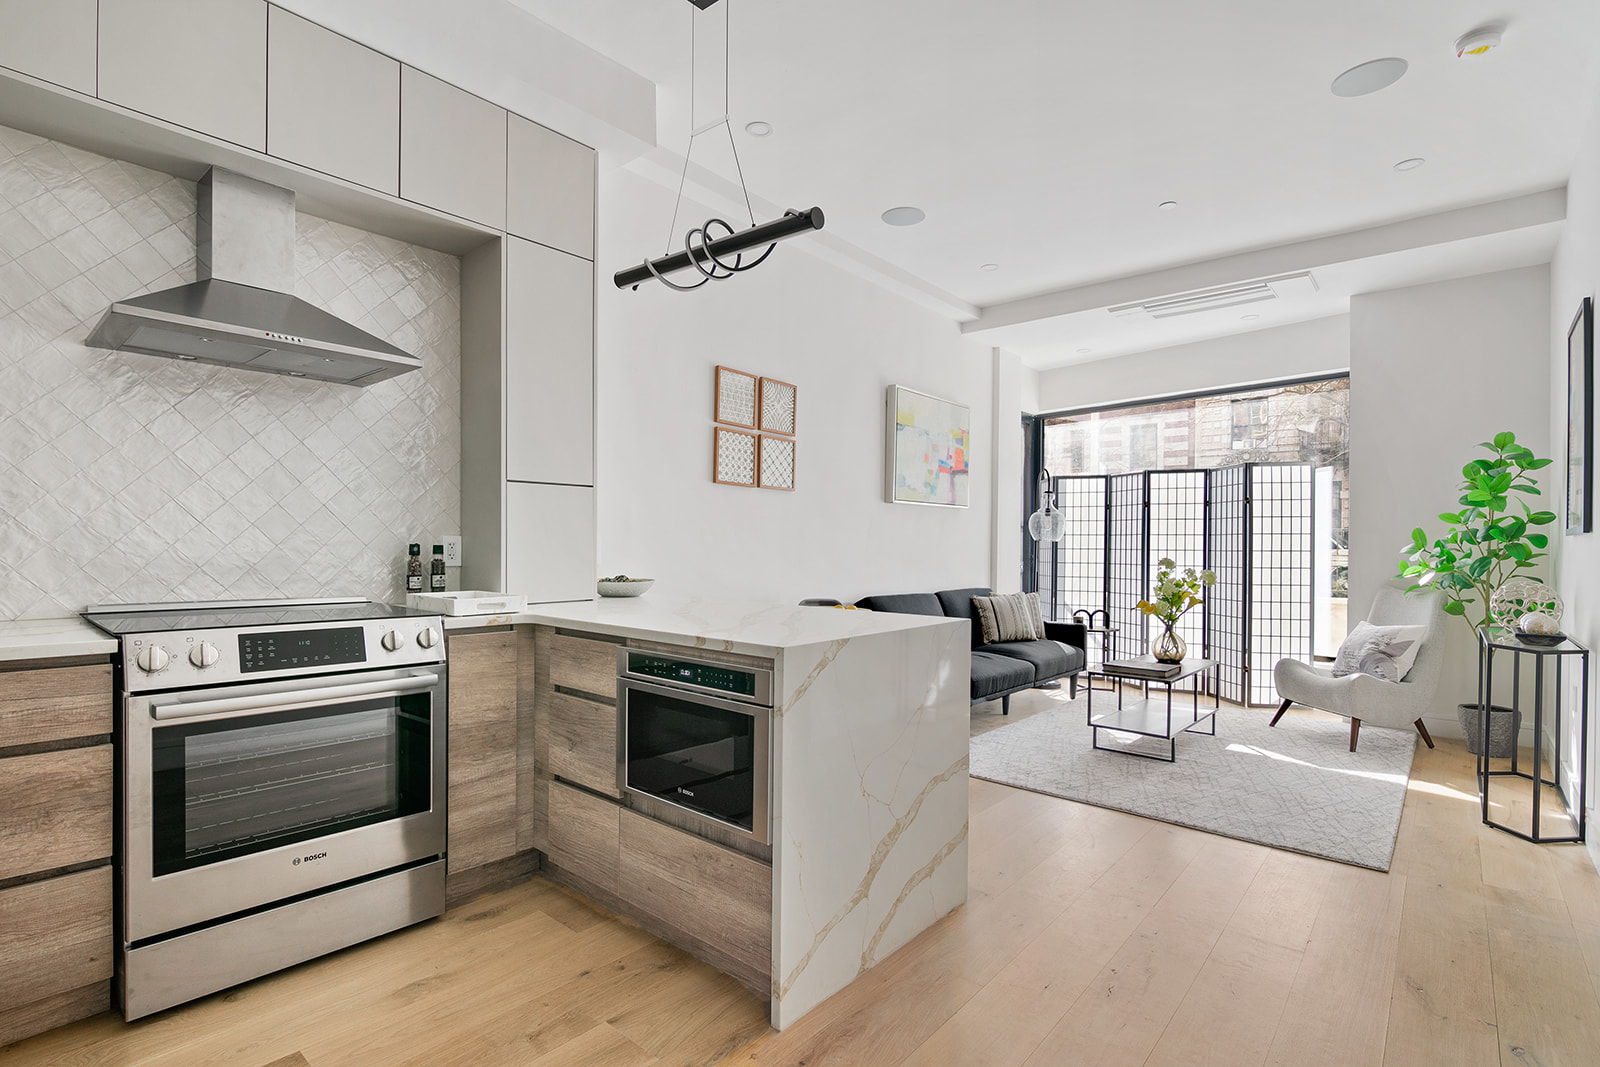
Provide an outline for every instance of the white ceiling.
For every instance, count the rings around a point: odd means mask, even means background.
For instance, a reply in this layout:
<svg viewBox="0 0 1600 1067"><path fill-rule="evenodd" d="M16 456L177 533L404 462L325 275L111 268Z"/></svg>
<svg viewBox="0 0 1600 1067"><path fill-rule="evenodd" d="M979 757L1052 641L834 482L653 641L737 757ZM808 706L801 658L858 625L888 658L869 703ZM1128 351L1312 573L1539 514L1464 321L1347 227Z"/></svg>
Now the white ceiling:
<svg viewBox="0 0 1600 1067"><path fill-rule="evenodd" d="M862 262L914 280L957 318L1009 302L1559 187L1566 182L1583 119L1598 100L1600 4L1592 0L1341 0L1334 2L1147 0L1068 4L1057 0L723 0L703 15L683 0L509 0L539 20L657 84L659 145L647 167L663 179L688 142L690 27L698 20L704 45L731 16L731 114L750 191L769 205L824 208L831 247L859 250ZM966 327L1044 367L1211 335L1225 324L1203 315L1109 334L1080 315L1040 315L1025 329L989 330L982 318ZM1338 296L1461 270L1520 265L1554 240L1548 224L1538 237L1492 235L1477 245L1383 263L1369 273L1347 263L1314 306L1280 310L1284 321L1340 311ZM381 5L353 0L288 0L300 12L393 53L404 26L378 28ZM1365 98L1337 99L1327 86L1345 68L1386 55L1406 58L1411 68L1397 84ZM1477 61L1456 60L1451 45L1459 34L1487 20L1506 23L1504 46ZM878 215L895 205L918 205L928 218L914 228L887 227ZM732 177L727 148L703 138L694 161ZM741 127L754 118L773 123L773 136L753 139ZM463 69L471 70L470 26L457 35ZM1416 155L1427 165L1401 174L1391 164ZM349 25L360 8L371 35Z"/></svg>

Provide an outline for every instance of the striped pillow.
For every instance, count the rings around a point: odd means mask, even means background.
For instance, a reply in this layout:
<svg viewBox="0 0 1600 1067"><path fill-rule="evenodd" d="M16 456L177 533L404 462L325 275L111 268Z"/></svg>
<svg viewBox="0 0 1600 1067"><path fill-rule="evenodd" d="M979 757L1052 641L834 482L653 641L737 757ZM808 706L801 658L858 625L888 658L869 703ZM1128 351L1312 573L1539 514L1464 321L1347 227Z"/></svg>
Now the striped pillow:
<svg viewBox="0 0 1600 1067"><path fill-rule="evenodd" d="M1045 633L1037 593L1019 593L972 598L974 617L980 628L981 644L1009 641L1042 639Z"/></svg>

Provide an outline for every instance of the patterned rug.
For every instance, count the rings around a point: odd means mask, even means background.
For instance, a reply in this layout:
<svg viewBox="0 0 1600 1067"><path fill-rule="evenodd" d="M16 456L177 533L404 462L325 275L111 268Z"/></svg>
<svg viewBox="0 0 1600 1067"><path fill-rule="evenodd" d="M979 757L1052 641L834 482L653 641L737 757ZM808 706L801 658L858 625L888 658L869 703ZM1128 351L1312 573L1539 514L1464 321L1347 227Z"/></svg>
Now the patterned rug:
<svg viewBox="0 0 1600 1067"><path fill-rule="evenodd" d="M1387 872L1401 815L1416 739L1414 732L1363 726L1355 754L1348 751L1349 721L1291 715L1270 729L1271 709L1222 708L1217 714L1216 737L1184 732L1177 736L1175 764L1142 759L1119 752L1093 750L1082 698L1054 709L971 738L971 776L1265 845ZM1100 746L1165 753L1166 741L1101 731Z"/></svg>

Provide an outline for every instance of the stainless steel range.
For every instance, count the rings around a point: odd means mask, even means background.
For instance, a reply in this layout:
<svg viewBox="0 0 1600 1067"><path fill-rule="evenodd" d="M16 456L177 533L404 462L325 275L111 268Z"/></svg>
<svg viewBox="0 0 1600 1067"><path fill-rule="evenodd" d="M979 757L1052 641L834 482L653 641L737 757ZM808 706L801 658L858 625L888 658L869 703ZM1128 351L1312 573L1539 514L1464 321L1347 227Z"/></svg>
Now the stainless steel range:
<svg viewBox="0 0 1600 1067"><path fill-rule="evenodd" d="M82 616L119 639L118 984L125 1019L136 1018L443 913L446 845L446 666L441 618L359 600L268 601L92 607Z"/></svg>

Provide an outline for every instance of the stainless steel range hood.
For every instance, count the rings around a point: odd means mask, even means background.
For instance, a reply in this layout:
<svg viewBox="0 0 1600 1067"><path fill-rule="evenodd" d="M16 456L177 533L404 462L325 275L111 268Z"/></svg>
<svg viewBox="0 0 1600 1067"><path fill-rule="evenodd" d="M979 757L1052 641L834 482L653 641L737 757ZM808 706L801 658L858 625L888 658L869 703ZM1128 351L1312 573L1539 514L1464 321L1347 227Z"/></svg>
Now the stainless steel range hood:
<svg viewBox="0 0 1600 1067"><path fill-rule="evenodd" d="M360 386L366 386L421 367L421 360L291 294L294 274L294 193L214 166L198 183L197 282L113 303L86 341L92 347L129 351Z"/></svg>

